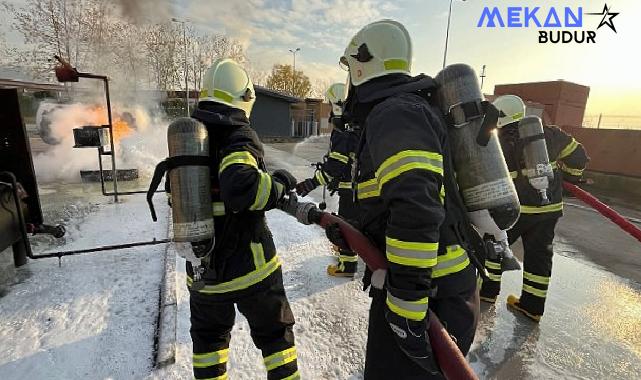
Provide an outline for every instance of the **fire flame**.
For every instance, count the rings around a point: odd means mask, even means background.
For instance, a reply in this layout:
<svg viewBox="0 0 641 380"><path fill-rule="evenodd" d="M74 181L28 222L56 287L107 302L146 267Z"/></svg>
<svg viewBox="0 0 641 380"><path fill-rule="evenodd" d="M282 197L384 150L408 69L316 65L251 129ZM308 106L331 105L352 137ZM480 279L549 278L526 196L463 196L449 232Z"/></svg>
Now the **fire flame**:
<svg viewBox="0 0 641 380"><path fill-rule="evenodd" d="M134 128L131 126L129 121L125 120L125 117L115 112L112 112L112 128L114 140L116 142L120 141L121 139L130 135L134 132ZM109 124L108 123L108 116L106 108L107 107L95 105L90 108L90 113L93 124L97 127Z"/></svg>

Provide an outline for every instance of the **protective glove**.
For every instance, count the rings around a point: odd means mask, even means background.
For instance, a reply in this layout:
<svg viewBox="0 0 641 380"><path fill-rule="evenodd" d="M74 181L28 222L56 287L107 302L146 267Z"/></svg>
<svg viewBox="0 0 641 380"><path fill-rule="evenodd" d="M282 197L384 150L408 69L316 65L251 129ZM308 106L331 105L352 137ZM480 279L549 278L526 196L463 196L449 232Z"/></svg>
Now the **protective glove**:
<svg viewBox="0 0 641 380"><path fill-rule="evenodd" d="M325 230L327 238L335 245L342 250L351 250L341 231L338 223L333 223L335 224L328 225Z"/></svg>
<svg viewBox="0 0 641 380"><path fill-rule="evenodd" d="M308 178L301 182L296 185L296 192L297 192L299 196L305 196L307 195L316 188L320 185L316 178Z"/></svg>
<svg viewBox="0 0 641 380"><path fill-rule="evenodd" d="M426 371L434 375L440 373L439 367L435 360L427 332L429 325L429 320L427 317L420 321L411 320L403 317L388 309L385 309L385 317L401 350L413 361Z"/></svg>
<svg viewBox="0 0 641 380"><path fill-rule="evenodd" d="M286 193L290 192L295 189L297 182L296 178L288 171L284 169L277 169L272 175L273 179L277 181L284 186Z"/></svg>

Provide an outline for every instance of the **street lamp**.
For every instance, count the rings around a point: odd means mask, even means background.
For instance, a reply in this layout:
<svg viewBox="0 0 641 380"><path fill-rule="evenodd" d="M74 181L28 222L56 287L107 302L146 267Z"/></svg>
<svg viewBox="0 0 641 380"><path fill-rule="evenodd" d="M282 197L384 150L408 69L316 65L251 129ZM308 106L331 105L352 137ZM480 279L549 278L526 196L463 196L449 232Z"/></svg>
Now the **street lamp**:
<svg viewBox="0 0 641 380"><path fill-rule="evenodd" d="M296 53L300 51L302 49L298 48L294 49L296 50L289 49L289 53L290 51L293 55L293 66L292 85L292 96L294 95L295 87L296 66Z"/></svg>
<svg viewBox="0 0 641 380"><path fill-rule="evenodd" d="M178 23L182 24L183 32L184 55L185 65L184 63L185 77L185 93L186 107L187 117L191 116L190 115L189 95L188 74L188 59L187 52L186 29L186 21L175 18L171 18L172 22Z"/></svg>
<svg viewBox="0 0 641 380"><path fill-rule="evenodd" d="M453 0L450 0L449 6L448 19L446 33L445 43L445 47L443 61L443 68L445 68L446 64L447 53L448 47L449 33L450 25L452 10L452 6ZM465 1L467 0L463 0L461 1Z"/></svg>

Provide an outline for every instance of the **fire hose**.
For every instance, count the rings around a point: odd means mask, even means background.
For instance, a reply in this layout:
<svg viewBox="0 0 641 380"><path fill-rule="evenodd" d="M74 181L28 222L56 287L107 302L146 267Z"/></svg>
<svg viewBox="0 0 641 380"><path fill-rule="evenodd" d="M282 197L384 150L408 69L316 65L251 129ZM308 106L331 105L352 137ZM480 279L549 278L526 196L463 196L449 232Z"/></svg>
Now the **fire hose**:
<svg viewBox="0 0 641 380"><path fill-rule="evenodd" d="M565 190L573 194L577 198L584 202L617 225L626 232L641 242L641 230L621 215L599 200L591 194L575 185L564 181L563 186Z"/></svg>
<svg viewBox="0 0 641 380"><path fill-rule="evenodd" d="M357 253L375 275L386 270L388 265L384 255L367 237L340 217L320 210L314 203L299 203L293 193L280 209L295 217L301 223L307 225L316 224L325 229L332 225L338 224L343 237L351 250ZM478 379L462 353L436 315L430 309L429 313L430 323L428 330L428 334L431 346L438 364L447 380L469 380Z"/></svg>

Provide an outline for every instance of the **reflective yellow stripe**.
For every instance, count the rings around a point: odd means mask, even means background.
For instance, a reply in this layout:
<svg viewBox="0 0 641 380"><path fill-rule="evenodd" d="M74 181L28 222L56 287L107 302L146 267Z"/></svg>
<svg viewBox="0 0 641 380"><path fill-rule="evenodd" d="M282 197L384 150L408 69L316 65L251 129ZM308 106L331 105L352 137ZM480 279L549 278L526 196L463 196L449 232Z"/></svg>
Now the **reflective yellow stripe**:
<svg viewBox="0 0 641 380"><path fill-rule="evenodd" d="M548 277L537 275L527 272L523 271L523 277L528 280L536 283L544 285L548 285L550 281L550 278Z"/></svg>
<svg viewBox="0 0 641 380"><path fill-rule="evenodd" d="M351 190L352 188L352 183L350 182L339 182L338 188L341 189L346 189Z"/></svg>
<svg viewBox="0 0 641 380"><path fill-rule="evenodd" d="M358 257L356 256L339 255L338 260L341 262L356 262L358 261Z"/></svg>
<svg viewBox="0 0 641 380"><path fill-rule="evenodd" d="M213 216L223 216L226 214L225 211L225 206L223 202L213 202L212 205Z"/></svg>
<svg viewBox="0 0 641 380"><path fill-rule="evenodd" d="M438 263L432 270L432 277L435 278L443 277L448 275L456 273L466 268L470 265L470 260L465 250L461 247L457 245L447 247L447 253L444 255L440 255L437 257Z"/></svg>
<svg viewBox="0 0 641 380"><path fill-rule="evenodd" d="M300 375L299 371L296 371L295 373L281 380L300 380Z"/></svg>
<svg viewBox="0 0 641 380"><path fill-rule="evenodd" d="M490 281L499 282L501 281L501 275L499 274L493 274L488 272L487 274L488 278Z"/></svg>
<svg viewBox="0 0 641 380"><path fill-rule="evenodd" d="M252 252L255 266L256 269L263 267L265 264L265 259L263 245L260 243L250 242L250 248Z"/></svg>
<svg viewBox="0 0 641 380"><path fill-rule="evenodd" d="M561 170L565 173L575 176L580 177L583 175L584 169L577 169L571 168L565 165L564 165L559 169Z"/></svg>
<svg viewBox="0 0 641 380"><path fill-rule="evenodd" d="M222 173L225 169L231 165L236 164L243 164L258 168L257 162L254 156L250 152L244 151L240 151L238 152L233 152L224 157L220 165L219 173Z"/></svg>
<svg viewBox="0 0 641 380"><path fill-rule="evenodd" d="M262 171L259 171L259 181L256 194L255 201L249 209L253 211L258 210L263 210L266 206L270 196L272 188L272 179L270 175Z"/></svg>
<svg viewBox="0 0 641 380"><path fill-rule="evenodd" d="M531 206L521 205L521 214L531 214L546 213L562 211L563 207L563 202L542 206Z"/></svg>
<svg viewBox="0 0 641 380"><path fill-rule="evenodd" d="M547 290L543 290L537 289L529 285L525 284L523 284L523 288L522 288L524 292L527 292L535 296L543 298L546 298L547 292Z"/></svg>
<svg viewBox="0 0 641 380"><path fill-rule="evenodd" d="M225 349L214 352L198 354L193 354L193 368L204 368L209 367L220 364L226 363L228 360L228 355L229 349Z"/></svg>
<svg viewBox="0 0 641 380"><path fill-rule="evenodd" d="M485 267L492 269L499 270L501 269L501 267L500 263L493 262L488 260L486 260L485 263Z"/></svg>
<svg viewBox="0 0 641 380"><path fill-rule="evenodd" d="M440 199L442 204L444 204L446 195L445 190L445 189L444 185L441 185L441 187L439 195Z"/></svg>
<svg viewBox="0 0 641 380"><path fill-rule="evenodd" d="M277 255L273 258L262 267L251 272L243 276L224 283L213 285L207 285L202 289L197 292L207 294L214 294L225 293L245 289L263 280L279 268L282 263ZM187 283L190 287L194 280L189 276L187 276Z"/></svg>
<svg viewBox="0 0 641 380"><path fill-rule="evenodd" d="M431 152L416 150L408 150L402 151L387 159L382 163L376 172L376 178L378 182L378 188L380 192L384 185L389 181L408 171L416 169L421 169L431 171L443 176L443 160L440 154Z"/></svg>
<svg viewBox="0 0 641 380"><path fill-rule="evenodd" d="M557 158L557 160L563 159L571 154L576 150L579 145L579 143L573 138L571 142L562 150Z"/></svg>
<svg viewBox="0 0 641 380"><path fill-rule="evenodd" d="M409 65L407 61L402 59L389 59L384 61L384 66L385 70L402 70L409 71Z"/></svg>
<svg viewBox="0 0 641 380"><path fill-rule="evenodd" d="M402 317L409 319L418 321L423 320L426 316L428 308L428 297L413 301L409 301L398 298L388 292L386 302L390 310Z"/></svg>
<svg viewBox="0 0 641 380"><path fill-rule="evenodd" d="M551 165L553 169L557 169L557 163L556 161L552 161L551 163L550 161L550 165Z"/></svg>
<svg viewBox="0 0 641 380"><path fill-rule="evenodd" d="M297 358L296 347L292 347L287 349L273 354L263 359L268 372L276 368L284 365L296 360Z"/></svg>
<svg viewBox="0 0 641 380"><path fill-rule="evenodd" d="M213 97L217 98L226 102L230 103L233 101L234 97L228 92L218 89L214 89L213 93Z"/></svg>
<svg viewBox="0 0 641 380"><path fill-rule="evenodd" d="M524 115L523 112L520 112L516 113L512 115L511 116L512 120L516 120L515 121L522 119Z"/></svg>
<svg viewBox="0 0 641 380"><path fill-rule="evenodd" d="M380 195L380 191L378 189L378 185L375 177L374 178L357 184L357 195L358 199L365 199L378 196Z"/></svg>
<svg viewBox="0 0 641 380"><path fill-rule="evenodd" d="M408 242L388 237L386 237L386 256L389 261L396 264L424 268L432 267L438 264L437 263L438 243L424 242Z"/></svg>
<svg viewBox="0 0 641 380"><path fill-rule="evenodd" d="M315 178L316 178L320 185L327 185L329 179L330 180L332 179L330 178L326 178L326 174L319 170L317 170L315 174ZM329 176L327 175L327 177L331 177Z"/></svg>
<svg viewBox="0 0 641 380"><path fill-rule="evenodd" d="M513 180L514 179L518 177L518 171L512 171L514 172L510 172L510 176Z"/></svg>
<svg viewBox="0 0 641 380"><path fill-rule="evenodd" d="M329 158L331 158L346 164L350 163L349 162L349 158L341 153L332 151L329 155Z"/></svg>

